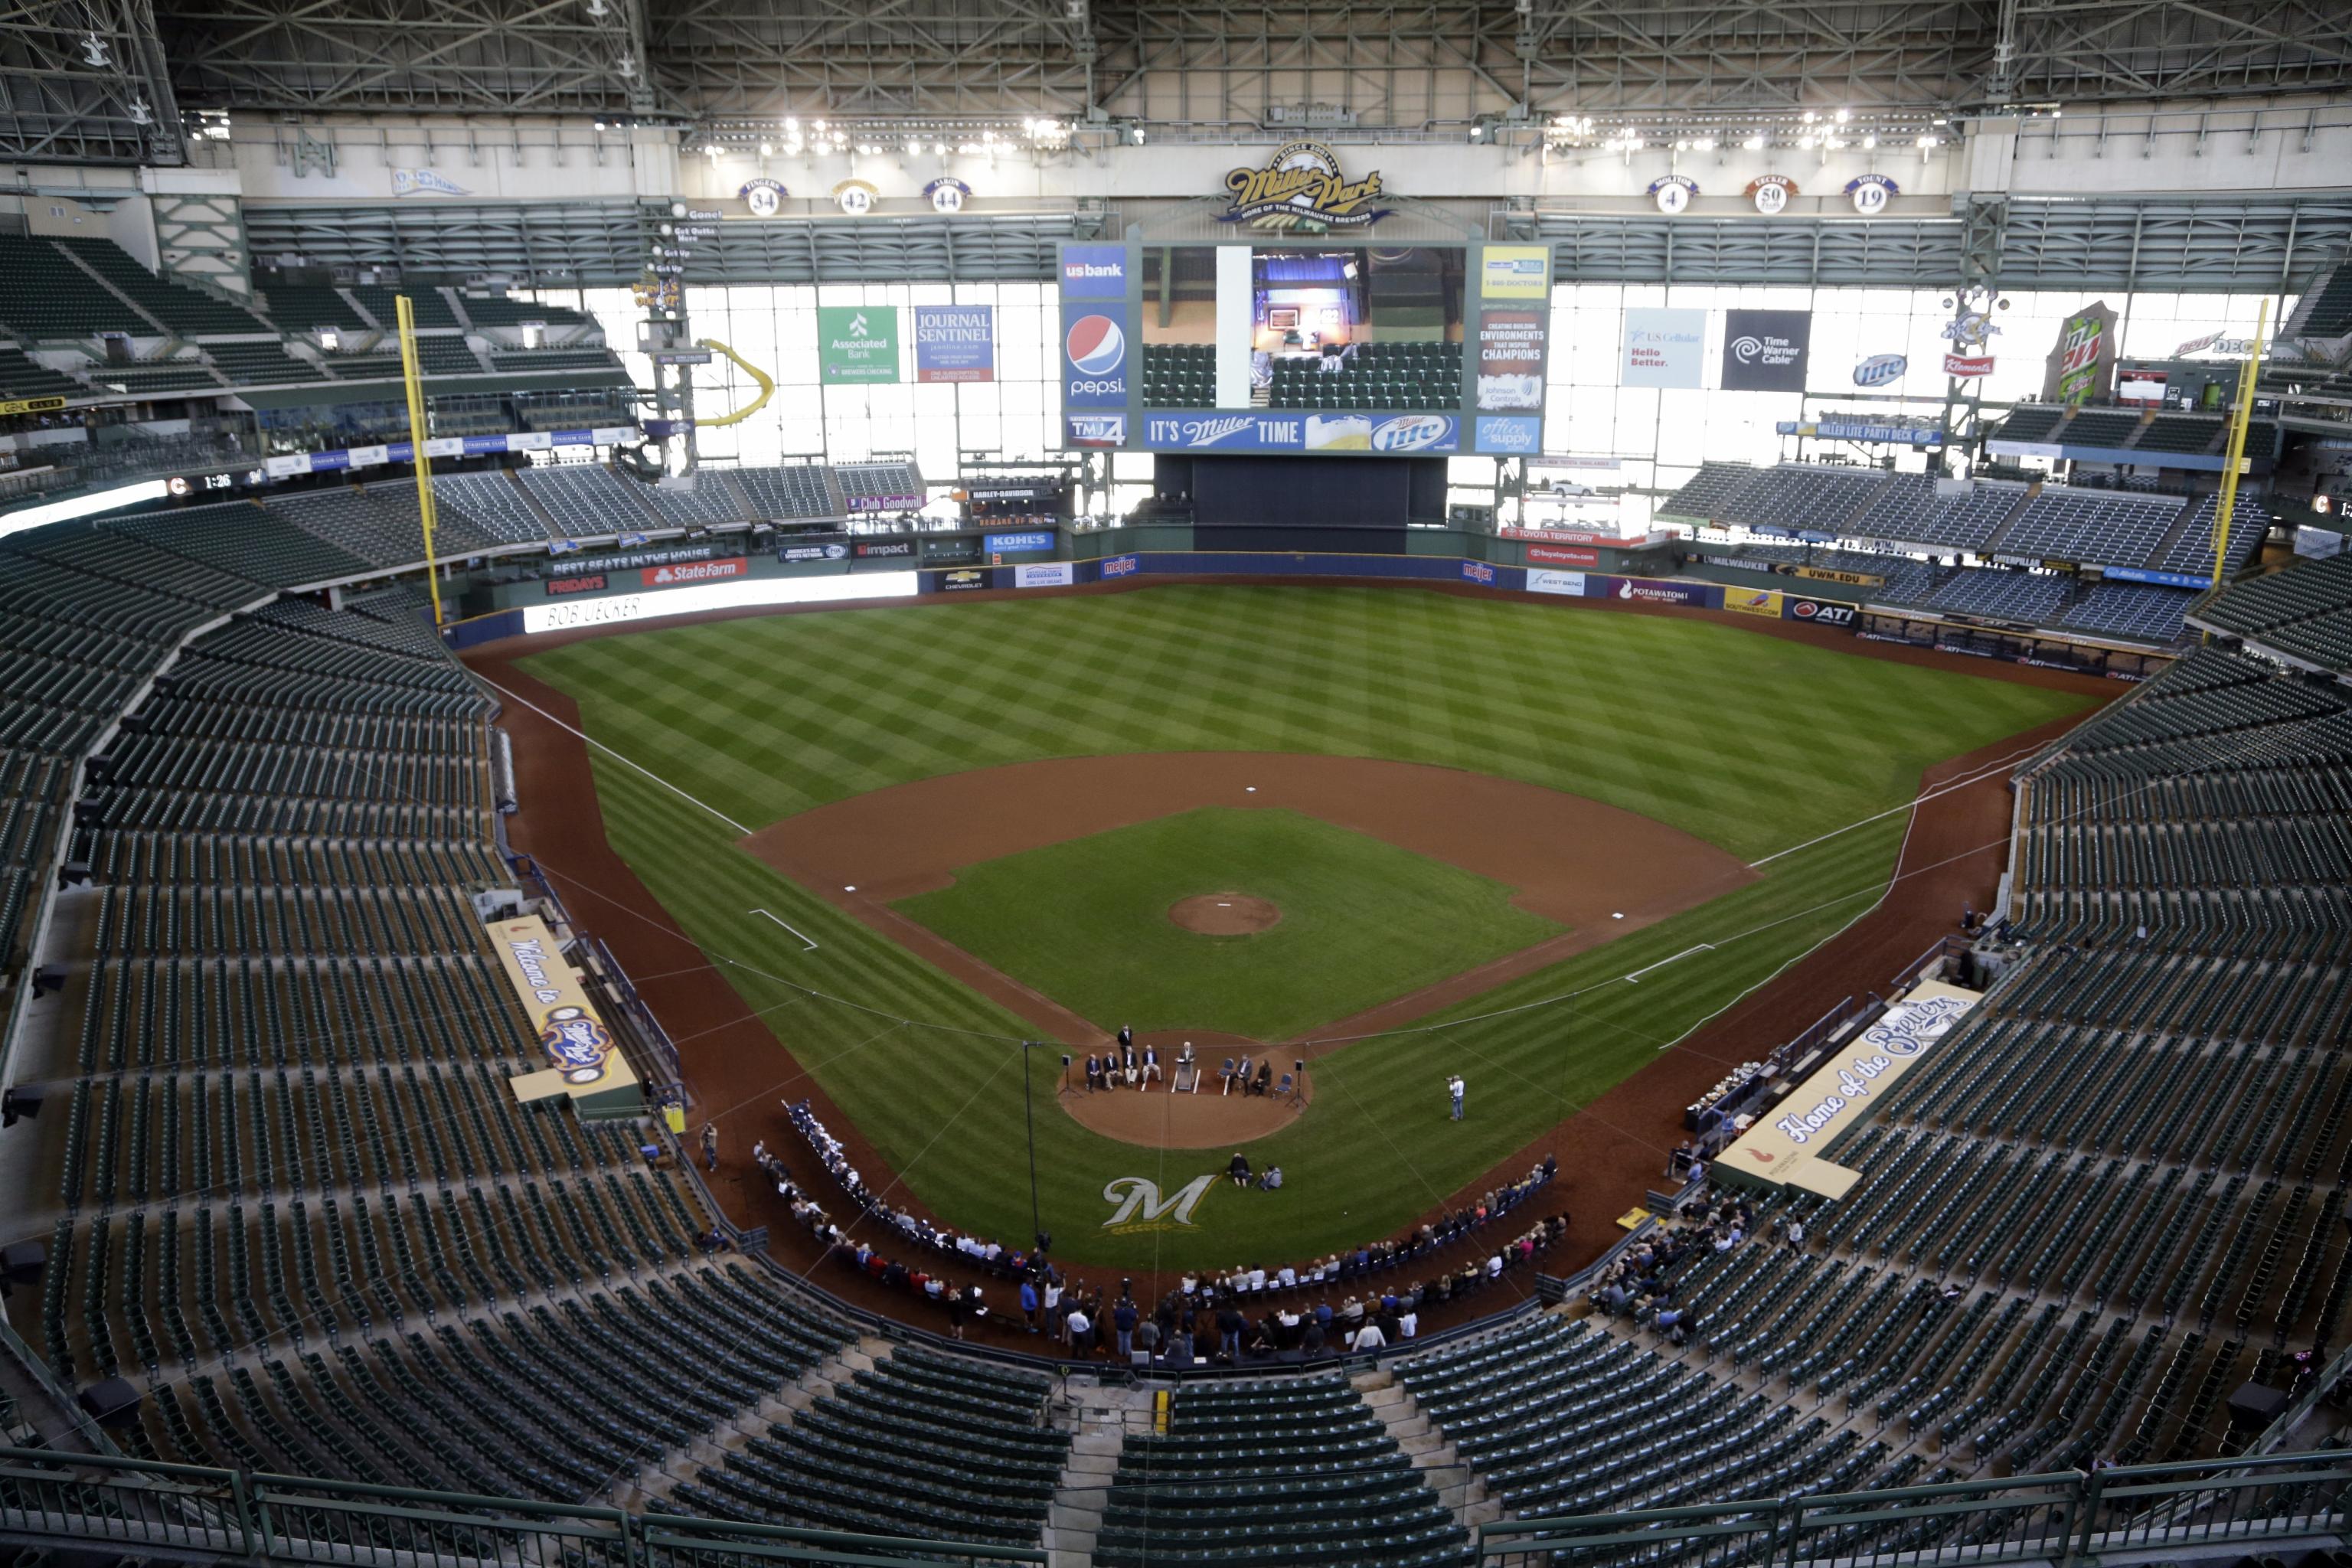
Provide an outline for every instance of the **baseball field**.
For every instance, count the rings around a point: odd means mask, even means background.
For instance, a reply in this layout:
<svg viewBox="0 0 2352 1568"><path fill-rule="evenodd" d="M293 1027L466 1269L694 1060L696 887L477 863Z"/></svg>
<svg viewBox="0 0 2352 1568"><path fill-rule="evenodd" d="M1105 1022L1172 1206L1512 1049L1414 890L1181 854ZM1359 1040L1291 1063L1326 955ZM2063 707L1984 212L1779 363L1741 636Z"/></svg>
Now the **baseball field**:
<svg viewBox="0 0 2352 1568"><path fill-rule="evenodd" d="M730 1096L696 1108L800 1161L772 1112L811 1076L883 1165L867 1179L953 1225L1016 1243L1031 1226L1024 1067L1036 1144L1038 1211L1066 1258L1138 1269L1285 1261L1397 1231L1871 907L1885 889L1923 768L2087 707L2087 697L1768 637L1695 616L1622 615L1406 590L1222 586L734 619L585 640L530 656L522 668L576 700L611 845L774 1037L773 1058L709 1064ZM1255 1041L1283 1068L1309 1059L1312 1101L1245 1145L1253 1163L1285 1167L1281 1194L1209 1188L1182 1215L1116 1226L1106 1186L1135 1177L1172 1196L1229 1152L1109 1135L1064 1088L1063 1063L1126 1022L1150 1036ZM1469 1118L1449 1121L1443 1082L1457 1070L1472 1083Z"/></svg>

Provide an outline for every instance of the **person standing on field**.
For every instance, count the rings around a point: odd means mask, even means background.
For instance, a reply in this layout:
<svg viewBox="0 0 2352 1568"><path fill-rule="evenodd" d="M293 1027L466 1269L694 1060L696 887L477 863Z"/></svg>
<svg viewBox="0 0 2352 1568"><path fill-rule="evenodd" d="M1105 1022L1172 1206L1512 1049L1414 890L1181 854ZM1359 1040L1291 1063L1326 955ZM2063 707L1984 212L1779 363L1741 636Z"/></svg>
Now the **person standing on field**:
<svg viewBox="0 0 2352 1568"><path fill-rule="evenodd" d="M1451 1102L1451 1120L1457 1121L1465 1120L1465 1084L1462 1077L1458 1073L1448 1079L1447 1087Z"/></svg>
<svg viewBox="0 0 2352 1568"><path fill-rule="evenodd" d="M706 1121L700 1134L701 1148L708 1173L715 1173L718 1165L719 1134L714 1121Z"/></svg>

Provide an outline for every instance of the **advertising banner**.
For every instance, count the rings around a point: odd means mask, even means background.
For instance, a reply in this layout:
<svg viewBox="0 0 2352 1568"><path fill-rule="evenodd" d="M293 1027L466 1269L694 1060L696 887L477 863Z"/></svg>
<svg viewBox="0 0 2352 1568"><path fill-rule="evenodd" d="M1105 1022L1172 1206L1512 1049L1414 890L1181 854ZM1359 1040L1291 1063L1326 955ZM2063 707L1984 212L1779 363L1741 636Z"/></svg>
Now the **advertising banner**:
<svg viewBox="0 0 2352 1568"><path fill-rule="evenodd" d="M1066 438L1070 446L1082 447L1105 447L1124 446L1127 438L1127 422L1124 414L1068 415L1066 421Z"/></svg>
<svg viewBox="0 0 2352 1568"><path fill-rule="evenodd" d="M1628 603L1643 603L1696 607L1713 607L1717 589L1711 584L1661 580L1613 577L1589 577L1587 596L1603 596Z"/></svg>
<svg viewBox="0 0 2352 1568"><path fill-rule="evenodd" d="M1512 300L1549 303L1550 248L1542 245L1487 245L1482 252L1479 295L1482 300Z"/></svg>
<svg viewBox="0 0 2352 1568"><path fill-rule="evenodd" d="M1576 597L1586 596L1586 577L1584 573L1530 569L1526 574L1527 591Z"/></svg>
<svg viewBox="0 0 2352 1568"><path fill-rule="evenodd" d="M1074 564L1069 563L1020 564L1014 567L1014 585L1018 588L1032 588L1072 585L1075 574Z"/></svg>
<svg viewBox="0 0 2352 1568"><path fill-rule="evenodd" d="M1031 531L993 533L984 536L983 551L992 556L1001 556L1007 553L1049 552L1055 547L1056 536L1053 531Z"/></svg>
<svg viewBox="0 0 2352 1568"><path fill-rule="evenodd" d="M1853 605L1842 603L1783 595L1783 613L1786 619L1851 629L1855 625L1856 612Z"/></svg>
<svg viewBox="0 0 2352 1568"><path fill-rule="evenodd" d="M2076 405L2104 396L2113 383L2116 361L2116 313L2101 300L2067 318L2046 362L2043 400Z"/></svg>
<svg viewBox="0 0 2352 1568"><path fill-rule="evenodd" d="M915 380L919 384L985 383L994 380L993 306L915 306L914 312Z"/></svg>
<svg viewBox="0 0 2352 1568"><path fill-rule="evenodd" d="M1511 306L1488 305L1480 310L1476 342L1475 406L1483 412L1541 409L1544 392L1544 371L1549 309L1546 305Z"/></svg>
<svg viewBox="0 0 2352 1568"><path fill-rule="evenodd" d="M1600 565L1600 556L1597 551L1587 548L1566 547L1553 544L1529 544L1525 552L1529 563L1584 567Z"/></svg>
<svg viewBox="0 0 2352 1568"><path fill-rule="evenodd" d="M1995 367L1997 357L1990 354L1964 354L1948 352L1943 358L1943 370L1947 375L1958 378L1974 378L1990 374Z"/></svg>
<svg viewBox="0 0 2352 1568"><path fill-rule="evenodd" d="M1726 611L1777 620L1783 617L1782 595L1777 591L1733 587L1725 587L1722 606Z"/></svg>
<svg viewBox="0 0 2352 1568"><path fill-rule="evenodd" d="M603 573L591 574L547 579L543 582L544 592L550 596L560 596L583 593L603 592L607 586L607 576Z"/></svg>
<svg viewBox="0 0 2352 1568"><path fill-rule="evenodd" d="M1173 411L1147 414L1142 421L1144 445L1160 450L1222 450L1238 452L1298 451L1306 448L1306 422L1303 416L1200 411Z"/></svg>
<svg viewBox="0 0 2352 1568"><path fill-rule="evenodd" d="M1703 310L1637 308L1624 310L1623 360L1621 368L1622 386L1694 390L1702 384L1702 363L1706 316Z"/></svg>
<svg viewBox="0 0 2352 1568"><path fill-rule="evenodd" d="M1065 303L1061 311L1061 378L1065 410L1124 407L1128 401L1129 342L1125 304Z"/></svg>
<svg viewBox="0 0 2352 1568"><path fill-rule="evenodd" d="M1880 575L1800 565L1790 568L1790 574L1802 578L1832 582L1861 586L1882 586L1886 579Z"/></svg>
<svg viewBox="0 0 2352 1568"><path fill-rule="evenodd" d="M1129 296L1127 247L1117 244L1065 244L1060 250L1060 296L1065 300L1125 300Z"/></svg>
<svg viewBox="0 0 2352 1568"><path fill-rule="evenodd" d="M1100 577L1107 581L1137 574L1141 571L1139 558L1132 553L1103 559L1100 567Z"/></svg>
<svg viewBox="0 0 2352 1568"><path fill-rule="evenodd" d="M821 379L827 384L894 384L899 381L897 307L820 306L817 310Z"/></svg>
<svg viewBox="0 0 2352 1568"><path fill-rule="evenodd" d="M2210 576L2142 568L2109 565L2101 567L2101 576L2109 580L2186 588L2204 588L2210 585ZM2302 552L2298 538L2298 554Z"/></svg>
<svg viewBox="0 0 2352 1568"><path fill-rule="evenodd" d="M1480 416L1475 421L1475 449L1480 453L1502 456L1536 454L1541 447L1541 420L1539 416Z"/></svg>
<svg viewBox="0 0 2352 1568"><path fill-rule="evenodd" d="M667 587L721 580L749 575L749 561L743 557L731 557L714 560L662 565L640 570L641 585L650 588Z"/></svg>
<svg viewBox="0 0 2352 1568"><path fill-rule="evenodd" d="M981 591L988 586L988 575L986 570L976 568L961 568L943 572L940 577L940 590L947 592Z"/></svg>
<svg viewBox="0 0 2352 1568"><path fill-rule="evenodd" d="M1496 569L1491 563L1471 560L1463 560L1461 563L1462 577L1466 581L1491 586L1495 584L1496 578Z"/></svg>
<svg viewBox="0 0 2352 1568"><path fill-rule="evenodd" d="M823 561L840 561L849 558L849 545L840 542L786 545L779 548L778 559L786 563Z"/></svg>
<svg viewBox="0 0 2352 1568"><path fill-rule="evenodd" d="M1721 386L1733 391L1801 392L1805 389L1811 312L1807 310L1727 310Z"/></svg>
<svg viewBox="0 0 2352 1568"><path fill-rule="evenodd" d="M1452 416L1430 414L1385 415L1338 414L1307 416L1306 422L1305 447L1312 451L1362 451L1397 455L1414 453L1450 453L1457 448L1459 421Z"/></svg>
<svg viewBox="0 0 2352 1568"><path fill-rule="evenodd" d="M1641 535L1622 537L1617 534L1584 530L1505 526L1496 530L1498 537L1545 543L1590 545L1628 550L1664 542L1673 536L1662 529Z"/></svg>
<svg viewBox="0 0 2352 1568"><path fill-rule="evenodd" d="M877 559L911 558L917 554L916 542L909 539L856 542L853 549L853 555L858 559Z"/></svg>
<svg viewBox="0 0 2352 1568"><path fill-rule="evenodd" d="M1795 1186L1832 1198L1842 1197L1859 1178L1858 1173L1822 1159L1812 1152L1827 1146L1843 1130L1872 1114L1886 1091L1974 1005L1978 994L1936 982L1926 982L1891 1007L1880 1020L1838 1050L1784 1100L1769 1123L1760 1120L1717 1158L1716 1174Z"/></svg>
<svg viewBox="0 0 2352 1568"><path fill-rule="evenodd" d="M493 923L488 931L504 973L551 1064L550 1069L509 1080L519 1100L539 1099L551 1093L594 1093L636 1081L611 1029L604 1024L544 921L534 915Z"/></svg>

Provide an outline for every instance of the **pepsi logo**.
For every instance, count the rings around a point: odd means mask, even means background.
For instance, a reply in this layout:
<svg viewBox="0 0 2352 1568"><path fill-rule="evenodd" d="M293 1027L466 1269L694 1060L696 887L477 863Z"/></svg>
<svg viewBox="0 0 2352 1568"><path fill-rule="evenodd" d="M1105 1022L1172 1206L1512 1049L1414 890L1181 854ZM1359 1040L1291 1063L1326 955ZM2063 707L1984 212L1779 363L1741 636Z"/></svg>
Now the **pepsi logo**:
<svg viewBox="0 0 2352 1568"><path fill-rule="evenodd" d="M1118 322L1107 315L1090 314L1077 319L1069 328L1066 341L1066 352L1069 363L1078 374L1090 378L1099 378L1116 372L1123 363L1125 349L1124 333Z"/></svg>

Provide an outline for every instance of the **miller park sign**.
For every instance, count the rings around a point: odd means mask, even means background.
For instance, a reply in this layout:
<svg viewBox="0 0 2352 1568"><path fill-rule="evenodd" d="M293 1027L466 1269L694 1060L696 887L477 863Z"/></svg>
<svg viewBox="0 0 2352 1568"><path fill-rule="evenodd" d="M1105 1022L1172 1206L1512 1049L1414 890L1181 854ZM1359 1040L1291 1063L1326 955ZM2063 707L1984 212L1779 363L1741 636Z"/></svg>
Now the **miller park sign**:
<svg viewBox="0 0 2352 1568"><path fill-rule="evenodd" d="M1388 210L1374 205L1382 195L1381 176L1377 170L1354 182L1347 179L1334 153L1322 143L1301 141L1280 147L1265 166L1233 168L1223 182L1231 202L1220 221L1249 224L1261 228L1318 230L1367 226L1388 215Z"/></svg>

